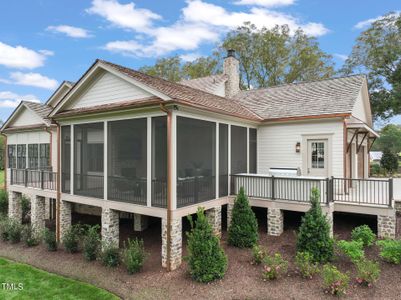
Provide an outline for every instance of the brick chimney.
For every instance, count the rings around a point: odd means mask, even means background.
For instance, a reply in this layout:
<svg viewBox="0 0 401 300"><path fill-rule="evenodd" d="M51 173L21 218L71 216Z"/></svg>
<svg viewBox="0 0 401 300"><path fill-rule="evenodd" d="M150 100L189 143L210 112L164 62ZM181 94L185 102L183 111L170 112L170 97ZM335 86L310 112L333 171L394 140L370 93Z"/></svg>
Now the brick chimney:
<svg viewBox="0 0 401 300"><path fill-rule="evenodd" d="M227 51L227 56L224 60L223 68L224 74L228 75L228 79L225 84L225 96L229 98L233 97L236 94L240 91L240 87L239 86L240 82L239 77L239 62L235 57L235 50L231 49Z"/></svg>

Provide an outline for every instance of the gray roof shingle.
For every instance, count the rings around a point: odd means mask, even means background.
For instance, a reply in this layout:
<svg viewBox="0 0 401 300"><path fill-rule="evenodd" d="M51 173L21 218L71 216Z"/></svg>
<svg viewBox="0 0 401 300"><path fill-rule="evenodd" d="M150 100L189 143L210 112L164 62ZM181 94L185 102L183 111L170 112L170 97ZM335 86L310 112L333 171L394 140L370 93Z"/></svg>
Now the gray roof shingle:
<svg viewBox="0 0 401 300"><path fill-rule="evenodd" d="M180 84L184 85L210 93L215 94L219 92L218 90L220 89L222 84L223 84L227 81L228 77L227 75L223 74L219 74L217 75L213 75L194 79L186 80L179 81Z"/></svg>
<svg viewBox="0 0 401 300"><path fill-rule="evenodd" d="M244 91L239 92L234 98L251 110L266 120L273 119L322 115L351 113L360 91L363 85L366 81L365 75L352 75L352 76L328 79L309 82L304 82L282 85L268 88Z"/></svg>
<svg viewBox="0 0 401 300"><path fill-rule="evenodd" d="M50 114L50 113L52 109L51 107L44 104L34 102L26 101L22 101L25 106L26 106L33 111L39 116L40 116L47 125L49 125L51 124L51 120L46 117Z"/></svg>

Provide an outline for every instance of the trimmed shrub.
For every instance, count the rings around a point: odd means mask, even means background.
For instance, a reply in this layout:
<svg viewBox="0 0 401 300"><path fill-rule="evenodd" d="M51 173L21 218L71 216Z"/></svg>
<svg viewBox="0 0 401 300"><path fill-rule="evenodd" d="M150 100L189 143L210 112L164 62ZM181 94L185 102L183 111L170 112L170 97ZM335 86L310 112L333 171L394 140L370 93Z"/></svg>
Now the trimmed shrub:
<svg viewBox="0 0 401 300"><path fill-rule="evenodd" d="M318 189L314 188L313 187L310 201L312 206L309 211L304 214L297 238L297 252L306 252L310 253L315 261L318 262L323 263L331 260L333 256L333 240L330 236L330 227L325 215L324 216L320 206L320 193Z"/></svg>
<svg viewBox="0 0 401 300"><path fill-rule="evenodd" d="M380 270L379 263L365 259L357 262L356 263L357 272L357 276L356 280L359 284L370 287L374 284L373 283L377 281L380 275Z"/></svg>
<svg viewBox="0 0 401 300"><path fill-rule="evenodd" d="M30 199L28 198L24 195L23 194L20 200L21 202L22 218L23 222L29 222L30 217L31 205Z"/></svg>
<svg viewBox="0 0 401 300"><path fill-rule="evenodd" d="M93 226L89 226L86 228L85 235L83 239L83 253L84 257L87 261L91 261L95 260L98 254L100 245L101 243L101 239L98 231L99 231L100 227L99 225L95 225Z"/></svg>
<svg viewBox="0 0 401 300"><path fill-rule="evenodd" d="M213 232L212 228L208 222L204 212L203 208L198 208L197 214L197 218L194 223L192 219L189 215L188 219L191 225L191 231L187 233L187 247L188 255L186 259L188 262L189 272L194 280L205 283L218 279L223 278L227 269L227 258L220 244L220 240Z"/></svg>
<svg viewBox="0 0 401 300"><path fill-rule="evenodd" d="M295 259L295 264L302 277L305 278L312 279L313 275L314 275L319 272L319 264L314 261L313 257L310 253L306 252L297 252Z"/></svg>
<svg viewBox="0 0 401 300"><path fill-rule="evenodd" d="M12 243L18 243L21 241L22 233L23 226L17 221L13 219L11 219L9 220L8 229L8 240Z"/></svg>
<svg viewBox="0 0 401 300"><path fill-rule="evenodd" d="M9 239L9 229L10 219L6 216L0 216L0 233L2 241L8 241Z"/></svg>
<svg viewBox="0 0 401 300"><path fill-rule="evenodd" d="M103 248L101 255L101 260L103 264L104 265L108 267L117 267L120 263L120 252L119 248L113 245L104 245Z"/></svg>
<svg viewBox="0 0 401 300"><path fill-rule="evenodd" d="M142 267L147 256L145 250L143 240L136 239L130 240L132 239L128 239L127 244L124 244L124 248L122 258L123 262L126 267L129 274L132 274L138 272Z"/></svg>
<svg viewBox="0 0 401 300"><path fill-rule="evenodd" d="M22 240L27 247L31 247L36 246L39 244L40 239L37 233L33 230L32 225L28 224L27 224L23 226L22 233Z"/></svg>
<svg viewBox="0 0 401 300"><path fill-rule="evenodd" d="M352 231L351 236L354 241L360 240L364 243L363 244L364 247L373 245L374 241L376 240L376 236L368 225L360 225L362 226L355 227Z"/></svg>
<svg viewBox="0 0 401 300"><path fill-rule="evenodd" d="M337 245L342 253L346 255L353 262L359 261L360 260L364 258L363 241L360 240L350 241L341 240L337 242Z"/></svg>
<svg viewBox="0 0 401 300"><path fill-rule="evenodd" d="M267 249L259 245L254 245L252 249L252 264L256 264L257 265L261 264L264 258L267 254Z"/></svg>
<svg viewBox="0 0 401 300"><path fill-rule="evenodd" d="M2 215L6 216L8 212L8 194L5 190L1 189L0 190L0 216Z"/></svg>
<svg viewBox="0 0 401 300"><path fill-rule="evenodd" d="M238 195L234 202L234 206L232 212L232 216L231 223L228 230L228 243L236 247L243 248L248 248L252 247L257 243L258 239L258 226L256 217L249 204L248 198L246 196L242 187L241 187Z"/></svg>
<svg viewBox="0 0 401 300"><path fill-rule="evenodd" d="M380 250L379 256L384 260L387 262L395 264L400 264L401 260L401 241L399 240L385 239L387 240L381 240L377 241L377 245L379 246Z"/></svg>
<svg viewBox="0 0 401 300"><path fill-rule="evenodd" d="M57 251L57 245L56 234L55 232L50 230L47 228L45 228L43 235L43 241L45 244L48 251Z"/></svg>
<svg viewBox="0 0 401 300"><path fill-rule="evenodd" d="M328 264L323 267L322 273L324 289L326 293L329 293L333 295L338 295L338 296L346 294L346 292L349 282L349 276L346 274L340 272L335 266Z"/></svg>
<svg viewBox="0 0 401 300"><path fill-rule="evenodd" d="M78 225L74 225L70 226L64 235L62 241L64 247L67 252L71 253L75 253L79 251L79 243L80 239L82 236L82 229L81 225L77 224Z"/></svg>
<svg viewBox="0 0 401 300"><path fill-rule="evenodd" d="M276 253L272 256L268 255L263 259L263 267L262 276L264 280L274 280L286 274L288 269L288 262L282 258L282 257L280 253Z"/></svg>

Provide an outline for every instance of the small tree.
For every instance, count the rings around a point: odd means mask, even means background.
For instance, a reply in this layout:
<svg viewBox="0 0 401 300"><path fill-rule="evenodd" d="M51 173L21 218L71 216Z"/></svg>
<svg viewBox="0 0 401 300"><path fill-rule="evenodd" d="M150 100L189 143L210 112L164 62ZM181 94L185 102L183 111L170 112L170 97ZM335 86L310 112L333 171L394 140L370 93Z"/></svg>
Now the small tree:
<svg viewBox="0 0 401 300"><path fill-rule="evenodd" d="M330 227L326 218L323 214L319 202L320 196L319 189L313 188L310 202L312 206L302 219L302 221L297 238L297 251L310 253L315 261L324 263L331 260L333 256L333 241L330 235Z"/></svg>
<svg viewBox="0 0 401 300"><path fill-rule="evenodd" d="M232 212L232 220L228 232L228 243L231 245L242 248L248 248L252 247L257 243L258 239L258 226L256 217L249 204L248 198L246 196L242 187L241 187L238 195L234 202L234 206Z"/></svg>
<svg viewBox="0 0 401 300"><path fill-rule="evenodd" d="M187 233L188 241L188 255L186 258L188 261L189 271L193 279L197 281L206 283L223 277L227 269L227 258L224 251L221 247L219 238L214 234L211 226L207 221L203 208L198 208L196 221L194 223L191 217L188 217L192 227L191 231Z"/></svg>
<svg viewBox="0 0 401 300"><path fill-rule="evenodd" d="M388 172L392 173L391 174L397 171L398 169L398 159L397 155L393 153L387 148L385 149L384 149L382 157L380 161L381 166Z"/></svg>

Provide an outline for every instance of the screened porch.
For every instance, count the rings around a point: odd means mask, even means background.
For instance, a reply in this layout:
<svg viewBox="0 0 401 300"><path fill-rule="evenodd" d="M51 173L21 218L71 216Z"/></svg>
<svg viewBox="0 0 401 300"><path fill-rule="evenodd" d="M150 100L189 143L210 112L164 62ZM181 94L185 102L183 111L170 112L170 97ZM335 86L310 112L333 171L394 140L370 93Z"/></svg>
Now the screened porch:
<svg viewBox="0 0 401 300"><path fill-rule="evenodd" d="M140 205L166 208L167 201L167 116L153 116L148 117L67 125L61 127L61 182L62 192L75 195L129 203ZM175 187L175 207L180 208L229 195L229 173L256 172L256 129L252 128L186 117L177 115L174 119L175 127L173 142L175 144L173 166L176 176L173 180Z"/></svg>

